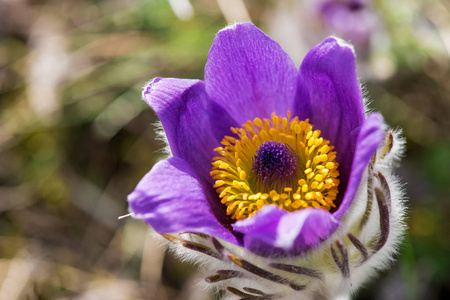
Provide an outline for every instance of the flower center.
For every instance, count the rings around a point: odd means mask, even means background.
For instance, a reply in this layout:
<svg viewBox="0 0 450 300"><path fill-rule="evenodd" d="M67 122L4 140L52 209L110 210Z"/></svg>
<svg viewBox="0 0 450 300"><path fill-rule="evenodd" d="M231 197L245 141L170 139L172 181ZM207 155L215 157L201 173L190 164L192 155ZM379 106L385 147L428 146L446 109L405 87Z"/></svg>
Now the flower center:
<svg viewBox="0 0 450 300"><path fill-rule="evenodd" d="M257 184L260 188L260 190L266 190L279 189L287 185L286 182L296 174L297 166L297 162L293 152L284 144L274 141L267 141L260 145L253 158L252 171L256 178Z"/></svg>
<svg viewBox="0 0 450 300"><path fill-rule="evenodd" d="M256 119L249 121L240 128L230 128L239 138L225 136L221 143L224 146L213 149L220 155L213 158L211 175L215 181L214 187L217 191L222 203L227 206L227 214L231 215L232 219L241 220L253 215L266 204L274 204L290 212L304 208L313 207L329 210L335 206L333 202L338 194L339 177L338 164L335 160L336 155L329 141L320 137L320 130L313 130L313 125L309 124L309 120L299 121L297 116L291 120L290 111L287 118L282 118L273 113L270 119Z"/></svg>

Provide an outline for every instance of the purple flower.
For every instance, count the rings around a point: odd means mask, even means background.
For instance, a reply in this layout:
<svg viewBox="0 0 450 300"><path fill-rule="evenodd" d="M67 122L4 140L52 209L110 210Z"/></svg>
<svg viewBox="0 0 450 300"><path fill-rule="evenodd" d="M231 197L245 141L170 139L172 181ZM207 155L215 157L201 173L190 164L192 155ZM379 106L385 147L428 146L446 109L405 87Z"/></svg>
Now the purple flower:
<svg viewBox="0 0 450 300"><path fill-rule="evenodd" d="M158 233L195 232L214 236L246 248L257 254L268 255L274 253L299 254L317 245L332 234L339 226L340 220L352 203L363 172L384 137L382 117L375 113L365 117L363 100L355 69L354 50L339 39L329 38L313 48L307 55L298 71L291 60L278 44L253 25L246 23L229 27L219 32L213 43L205 69L205 80L167 79L156 78L146 88L143 94L144 99L156 112L162 123L173 157L160 162L143 178L129 198L129 202L135 217L145 219ZM311 208L288 212L270 206L247 220L234 222L226 214L226 209L213 187L214 181L210 175L212 159L223 137L233 135L230 129L255 118L270 118L273 112L281 116L286 116L288 110L301 120L309 119L335 147L340 168L341 180L337 209L331 213L324 210Z"/></svg>
<svg viewBox="0 0 450 300"><path fill-rule="evenodd" d="M211 263L210 269L218 272L206 279L212 283L238 278L228 290L239 296L236 287L240 286L247 291L247 279L256 275L296 292L306 290L310 286L320 290L314 293L328 300L332 290L344 293L342 281L355 288L368 276L360 274L349 284L350 273L373 269L373 258L378 257L385 266L402 232L401 192L390 171L401 147L397 133L387 130L379 113L366 114L359 82L356 73L353 46L331 36L311 49L298 70L280 46L252 24L244 23L227 27L219 32L213 42L205 69L205 80L156 78L144 89L143 98L157 114L162 124L172 156L158 163L139 183L128 199L134 217L145 221L157 232L192 252L202 255L204 261L211 257L221 262ZM273 288L281 295L288 296L289 292ZM310 285L312 280L322 280L323 284ZM286 273L297 274L292 281ZM305 282L298 274L306 275ZM259 284L258 289L268 288Z"/></svg>
<svg viewBox="0 0 450 300"><path fill-rule="evenodd" d="M319 14L322 20L331 31L345 39L350 40L355 45L358 50L365 51L369 48L370 40L373 32L376 26L377 20L376 14L374 13L372 0L325 0L320 3L318 8Z"/></svg>

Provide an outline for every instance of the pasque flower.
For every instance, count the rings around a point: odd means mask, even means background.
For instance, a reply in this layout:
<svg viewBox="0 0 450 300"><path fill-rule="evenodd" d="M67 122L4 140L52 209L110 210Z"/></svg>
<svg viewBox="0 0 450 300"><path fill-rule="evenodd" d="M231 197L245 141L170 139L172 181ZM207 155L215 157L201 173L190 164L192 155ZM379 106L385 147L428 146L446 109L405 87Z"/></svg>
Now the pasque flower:
<svg viewBox="0 0 450 300"><path fill-rule="evenodd" d="M376 12L373 1L369 0L324 0L314 3L317 5L318 15L323 23L328 27L328 30L333 32L346 39L349 39L356 48L362 53L366 52L370 46L370 41L378 22Z"/></svg>
<svg viewBox="0 0 450 300"><path fill-rule="evenodd" d="M170 148L170 157L158 163L139 183L128 199L134 217L145 220L155 231L165 237L179 255L194 259L203 265L207 273L209 286L228 289L227 297L249 299L330 299L353 292L377 269L384 268L390 260L403 230L402 192L391 170L403 145L398 133L387 129L379 113L366 114L360 86L356 75L354 51L352 46L337 38L331 37L311 49L298 70L280 46L252 24L244 23L227 27L219 32L213 42L205 69L205 80L157 78L149 83L142 96L159 117Z"/></svg>
<svg viewBox="0 0 450 300"><path fill-rule="evenodd" d="M319 1L309 1L310 5L313 9L310 13L309 22L315 22L320 21L326 31L337 35L340 37L350 41L356 47L358 54L366 54L370 47L370 42L374 34L379 23L374 1L370 0L321 0Z"/></svg>

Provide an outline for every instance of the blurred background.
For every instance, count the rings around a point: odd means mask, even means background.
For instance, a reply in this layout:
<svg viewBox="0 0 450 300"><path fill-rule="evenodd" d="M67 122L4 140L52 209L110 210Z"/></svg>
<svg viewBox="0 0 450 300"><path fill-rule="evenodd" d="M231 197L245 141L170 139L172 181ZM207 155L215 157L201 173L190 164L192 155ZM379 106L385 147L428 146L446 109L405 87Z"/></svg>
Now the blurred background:
<svg viewBox="0 0 450 300"><path fill-rule="evenodd" d="M163 143L156 139L153 125L158 119L140 98L143 85L155 76L189 78L202 78L208 51L216 32L230 22L250 20L281 44L298 66L309 48L332 33L355 44L358 58L358 71L373 109L381 112L392 127L403 128L408 150L397 173L407 182L409 231L400 250L397 263L361 290L356 299L450 299L450 2L427 0L296 0L261 1L248 0L0 0L0 300L33 299L215 299L197 286L196 282L201 276L194 266L180 262L150 237L148 227L141 221L118 217L128 213L126 198L141 178L162 156Z"/></svg>

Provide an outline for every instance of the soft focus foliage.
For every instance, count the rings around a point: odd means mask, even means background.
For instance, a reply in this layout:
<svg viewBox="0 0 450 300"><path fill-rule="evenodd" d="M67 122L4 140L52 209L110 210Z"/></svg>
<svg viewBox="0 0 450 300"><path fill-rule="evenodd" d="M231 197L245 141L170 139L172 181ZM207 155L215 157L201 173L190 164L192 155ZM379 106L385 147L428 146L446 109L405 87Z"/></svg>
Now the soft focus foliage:
<svg viewBox="0 0 450 300"><path fill-rule="evenodd" d="M230 10L225 1L192 0L188 1L142 0L89 1L27 0L12 1L0 0L0 232L0 299L211 299L191 283L196 275L192 266L179 264L148 237L147 227L139 221L116 218L127 213L126 195L161 156L162 143L157 142L152 124L158 119L140 98L141 89L147 79L156 76L202 78L207 53L216 32L227 23L250 16L254 22L282 45L297 62L301 61L304 51L332 32L320 25L299 22L298 17L310 1L248 1L237 11ZM361 79L372 100L371 106L383 114L388 124L404 128L408 152L398 173L405 178L410 204L409 222L410 233L396 266L360 293L360 299L444 299L450 296L450 282L447 274L450 267L449 176L450 154L450 5L449 1L417 0L388 1L378 0L373 5L379 23L367 53L358 54ZM299 36L300 43L292 41L292 35ZM177 2L188 6L172 6Z"/></svg>

